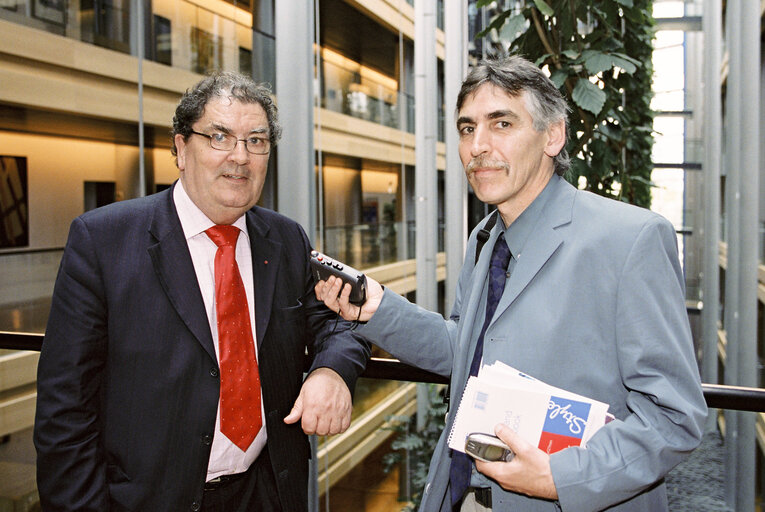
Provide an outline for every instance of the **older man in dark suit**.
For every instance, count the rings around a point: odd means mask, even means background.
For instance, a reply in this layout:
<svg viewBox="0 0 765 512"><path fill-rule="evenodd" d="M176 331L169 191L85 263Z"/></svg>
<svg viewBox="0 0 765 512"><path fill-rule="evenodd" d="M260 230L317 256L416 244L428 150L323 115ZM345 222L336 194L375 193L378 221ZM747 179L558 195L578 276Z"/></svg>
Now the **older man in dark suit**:
<svg viewBox="0 0 765 512"><path fill-rule="evenodd" d="M184 95L175 113L173 141L181 178L170 190L145 198L127 201L86 213L73 222L59 272L38 370L38 404L34 438L38 453L38 485L44 510L110 511L251 510L307 510L307 433L332 434L344 431L350 423L351 389L369 357L369 345L356 339L348 324L315 300L309 264L310 243L298 223L256 206L265 180L269 152L281 134L274 105L267 89L238 74L222 73L204 79ZM314 356L308 377L303 381L305 351Z"/></svg>

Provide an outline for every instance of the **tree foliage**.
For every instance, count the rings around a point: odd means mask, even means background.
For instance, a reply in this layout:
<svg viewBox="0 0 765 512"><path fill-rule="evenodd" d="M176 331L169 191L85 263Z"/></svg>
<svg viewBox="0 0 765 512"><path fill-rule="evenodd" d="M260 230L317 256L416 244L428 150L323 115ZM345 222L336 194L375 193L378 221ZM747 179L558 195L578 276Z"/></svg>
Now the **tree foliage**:
<svg viewBox="0 0 765 512"><path fill-rule="evenodd" d="M414 423L414 417L392 417L388 418L392 426L388 428L398 433L392 444L394 452L386 454L383 458L384 471L389 472L396 464L403 470L402 466L408 459L410 487L412 491L411 501L402 508L402 512L412 512L418 509L422 498L422 492L426 483L430 460L445 425L446 406L444 402L444 394L446 389L444 385L429 384L427 393L429 402L423 428L418 431Z"/></svg>
<svg viewBox="0 0 765 512"><path fill-rule="evenodd" d="M584 189L645 207L650 205L650 188L653 113L650 108L652 70L651 57L655 22L652 15L652 0L518 0L512 8L496 13L489 26L477 37L489 36L495 41L494 50L500 53L517 53L547 68L553 81L567 98L571 107L568 150L572 158L572 168L567 178L576 185L584 183ZM478 0L477 7L496 6L496 1Z"/></svg>

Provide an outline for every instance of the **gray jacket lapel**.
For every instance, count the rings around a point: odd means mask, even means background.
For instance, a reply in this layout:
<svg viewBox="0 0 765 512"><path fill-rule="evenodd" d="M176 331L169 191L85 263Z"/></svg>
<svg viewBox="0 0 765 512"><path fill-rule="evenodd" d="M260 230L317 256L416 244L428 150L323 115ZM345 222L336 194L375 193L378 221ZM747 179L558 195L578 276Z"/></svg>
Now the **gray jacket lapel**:
<svg viewBox="0 0 765 512"><path fill-rule="evenodd" d="M554 176L557 182L552 184L555 188L545 207L543 214L539 221L538 225L526 243L522 253L518 258L515 268L496 310L492 323L496 321L507 308L516 300L563 242L561 235L555 229L571 222L573 205L576 193L576 189L563 179L558 179ZM492 240L496 240L498 232L492 234Z"/></svg>
<svg viewBox="0 0 765 512"><path fill-rule="evenodd" d="M469 285L462 300L465 309L460 313L460 326L457 347L458 351L453 362L452 389L452 396L459 399L467 379L467 371L471 363L478 335L484 321L484 305L482 301L483 291L486 285L486 279L493 246L502 228L502 223L498 222L492 230L490 237L486 242L472 271ZM475 258L474 253L466 256L472 260ZM452 404L456 407L457 403Z"/></svg>

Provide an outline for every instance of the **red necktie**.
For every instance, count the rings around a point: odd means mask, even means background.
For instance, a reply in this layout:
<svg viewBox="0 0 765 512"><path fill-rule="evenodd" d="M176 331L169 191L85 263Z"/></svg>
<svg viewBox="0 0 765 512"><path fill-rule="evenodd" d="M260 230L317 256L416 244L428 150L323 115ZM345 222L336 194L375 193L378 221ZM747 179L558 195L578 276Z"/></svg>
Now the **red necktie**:
<svg viewBox="0 0 765 512"><path fill-rule="evenodd" d="M219 340L220 390L220 431L244 452L251 444L262 425L260 381L245 290L235 257L235 249L240 229L231 225L217 225L206 230L207 235L218 247L214 262L217 325Z"/></svg>

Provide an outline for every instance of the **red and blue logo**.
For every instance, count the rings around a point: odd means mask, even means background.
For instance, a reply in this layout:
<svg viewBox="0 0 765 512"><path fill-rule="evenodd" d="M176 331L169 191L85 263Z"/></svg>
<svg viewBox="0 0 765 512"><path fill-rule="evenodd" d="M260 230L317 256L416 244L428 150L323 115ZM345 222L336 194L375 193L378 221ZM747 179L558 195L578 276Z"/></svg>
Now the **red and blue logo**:
<svg viewBox="0 0 765 512"><path fill-rule="evenodd" d="M538 447L549 454L571 446L579 446L582 441L591 406L589 403L552 396L548 404L548 409Z"/></svg>

